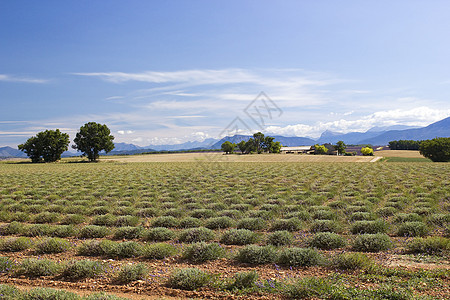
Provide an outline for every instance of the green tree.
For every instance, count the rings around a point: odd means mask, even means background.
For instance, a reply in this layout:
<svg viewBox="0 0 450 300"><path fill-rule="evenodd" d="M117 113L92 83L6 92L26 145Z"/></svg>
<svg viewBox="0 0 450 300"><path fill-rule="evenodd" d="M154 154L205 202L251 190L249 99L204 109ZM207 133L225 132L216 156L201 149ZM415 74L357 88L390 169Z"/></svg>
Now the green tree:
<svg viewBox="0 0 450 300"><path fill-rule="evenodd" d="M74 140L75 145L71 146L75 149L83 152L83 156L87 156L90 161L94 161L98 160L99 156L99 152L103 150L107 153L114 149L114 142L113 144L114 136L110 135L110 130L106 125L102 125L98 123L93 122L89 122L82 126L76 136Z"/></svg>
<svg viewBox="0 0 450 300"><path fill-rule="evenodd" d="M263 133L259 132L253 134L253 139L254 145L256 148L257 153L259 154L263 152L265 144L265 138Z"/></svg>
<svg viewBox="0 0 450 300"><path fill-rule="evenodd" d="M61 155L63 152L68 150L69 140L69 135L65 133L61 133L58 128L55 130L47 130L43 132L39 132L36 136L30 138L23 144L18 145L18 149L24 152L31 158L32 162L54 162L61 159Z"/></svg>
<svg viewBox="0 0 450 300"><path fill-rule="evenodd" d="M433 138L435 139L422 141L419 147L420 154L430 159L434 162L450 162L450 138Z"/></svg>
<svg viewBox="0 0 450 300"><path fill-rule="evenodd" d="M337 144L333 146L334 148L338 153L338 155L341 155L345 153L346 145L343 141L339 141L336 143Z"/></svg>
<svg viewBox="0 0 450 300"><path fill-rule="evenodd" d="M373 156L374 154L373 149L370 147L365 147L361 148L361 153L365 156Z"/></svg>
<svg viewBox="0 0 450 300"><path fill-rule="evenodd" d="M314 154L323 155L327 153L328 151L328 150L324 145L320 145L316 144L314 147Z"/></svg>
<svg viewBox="0 0 450 300"><path fill-rule="evenodd" d="M246 141L242 141L238 143L237 146L242 153L245 154L246 152L247 147L247 143Z"/></svg>
<svg viewBox="0 0 450 300"><path fill-rule="evenodd" d="M221 150L225 152L226 154L233 153L235 148L236 148L236 144L232 143L229 141L225 141L221 146Z"/></svg>

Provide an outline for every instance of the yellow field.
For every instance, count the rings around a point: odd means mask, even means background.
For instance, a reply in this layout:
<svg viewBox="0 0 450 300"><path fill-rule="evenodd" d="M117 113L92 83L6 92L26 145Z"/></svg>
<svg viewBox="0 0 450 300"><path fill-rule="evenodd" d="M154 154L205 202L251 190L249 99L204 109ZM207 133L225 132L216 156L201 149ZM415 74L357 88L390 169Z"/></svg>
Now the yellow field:
<svg viewBox="0 0 450 300"><path fill-rule="evenodd" d="M163 154L155 154L141 155L106 157L102 157L102 161L136 162L370 162L377 159L373 157L355 156L340 156L318 155L281 154L239 155L235 154L227 155L221 153L185 153Z"/></svg>
<svg viewBox="0 0 450 300"><path fill-rule="evenodd" d="M375 156L390 157L397 157L416 158L425 158L418 152L420 151L408 150L383 150L381 151L375 151L374 154Z"/></svg>

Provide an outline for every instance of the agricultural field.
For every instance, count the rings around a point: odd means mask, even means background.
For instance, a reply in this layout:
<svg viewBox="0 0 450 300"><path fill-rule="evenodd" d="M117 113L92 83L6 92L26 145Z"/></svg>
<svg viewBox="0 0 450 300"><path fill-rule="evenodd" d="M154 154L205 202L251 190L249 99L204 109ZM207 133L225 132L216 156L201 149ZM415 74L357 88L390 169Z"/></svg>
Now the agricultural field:
<svg viewBox="0 0 450 300"><path fill-rule="evenodd" d="M179 298L250 299L450 299L450 164L441 163L391 162L362 163L340 162L256 162L234 161L216 163L207 160L160 162L139 162L118 158L94 163L78 163L71 161L49 164L31 164L19 162L0 162L0 295L43 293L64 293L54 289L64 289L73 296L58 299L88 299L92 293L106 292L133 299ZM107 299L93 296L89 299Z"/></svg>

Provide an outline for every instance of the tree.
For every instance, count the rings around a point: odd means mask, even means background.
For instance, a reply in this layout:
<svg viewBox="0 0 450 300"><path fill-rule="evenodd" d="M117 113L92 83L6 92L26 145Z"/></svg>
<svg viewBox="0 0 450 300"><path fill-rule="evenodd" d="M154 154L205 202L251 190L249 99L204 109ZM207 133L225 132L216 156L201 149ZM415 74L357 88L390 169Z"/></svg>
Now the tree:
<svg viewBox="0 0 450 300"><path fill-rule="evenodd" d="M419 153L426 157L430 159L434 162L450 162L450 138L434 138L436 139L422 141L419 148Z"/></svg>
<svg viewBox="0 0 450 300"><path fill-rule="evenodd" d="M236 144L232 143L228 141L225 141L221 146L221 150L225 152L226 154L233 153L234 149L236 148Z"/></svg>
<svg viewBox="0 0 450 300"><path fill-rule="evenodd" d="M365 147L361 148L361 153L365 156L373 156L374 154L373 149L370 147Z"/></svg>
<svg viewBox="0 0 450 300"><path fill-rule="evenodd" d="M316 144L314 147L314 154L323 155L327 153L328 151L328 150L324 145L320 145Z"/></svg>
<svg viewBox="0 0 450 300"><path fill-rule="evenodd" d="M257 153L259 154L263 152L265 144L265 138L263 133L259 132L254 134L253 133L253 138L254 144L256 148Z"/></svg>
<svg viewBox="0 0 450 300"><path fill-rule="evenodd" d="M244 154L246 153L247 146L247 142L246 141L242 141L238 143L237 146L243 155Z"/></svg>
<svg viewBox="0 0 450 300"><path fill-rule="evenodd" d="M39 132L36 136L30 138L23 144L18 145L18 149L26 153L31 159L33 163L40 162L54 162L61 159L61 155L63 152L68 150L69 140L69 135L65 133L61 133L58 128L55 130L47 130L43 132Z"/></svg>
<svg viewBox="0 0 450 300"><path fill-rule="evenodd" d="M102 125L98 123L93 122L89 122L82 126L76 136L74 140L75 145L71 146L75 149L83 152L82 156L87 156L90 161L94 161L98 160L99 156L99 152L103 150L107 153L114 149L114 142L113 144L114 136L110 135L110 130L106 125Z"/></svg>
<svg viewBox="0 0 450 300"><path fill-rule="evenodd" d="M336 143L337 144L333 146L334 148L338 153L338 155L341 155L345 153L346 145L343 141L339 141Z"/></svg>

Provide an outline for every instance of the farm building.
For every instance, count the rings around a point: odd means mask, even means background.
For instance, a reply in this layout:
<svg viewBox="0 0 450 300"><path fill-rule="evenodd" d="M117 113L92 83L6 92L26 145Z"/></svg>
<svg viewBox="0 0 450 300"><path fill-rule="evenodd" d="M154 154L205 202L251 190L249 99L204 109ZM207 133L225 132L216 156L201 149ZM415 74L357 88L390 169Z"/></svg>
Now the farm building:
<svg viewBox="0 0 450 300"><path fill-rule="evenodd" d="M281 147L280 151L282 152L280 153L312 153L310 152L314 151L313 146L293 146L291 147Z"/></svg>

